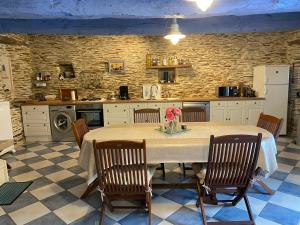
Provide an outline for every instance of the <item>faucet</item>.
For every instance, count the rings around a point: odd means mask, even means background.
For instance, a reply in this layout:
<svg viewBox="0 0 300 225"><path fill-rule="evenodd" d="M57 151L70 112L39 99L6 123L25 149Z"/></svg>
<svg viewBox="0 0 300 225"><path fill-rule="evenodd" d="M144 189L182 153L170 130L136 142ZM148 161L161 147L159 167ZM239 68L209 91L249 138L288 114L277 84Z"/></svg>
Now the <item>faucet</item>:
<svg viewBox="0 0 300 225"><path fill-rule="evenodd" d="M157 84L152 84L150 88L150 100L156 99L156 98L153 94L153 87L156 87L156 92L157 92L159 88Z"/></svg>

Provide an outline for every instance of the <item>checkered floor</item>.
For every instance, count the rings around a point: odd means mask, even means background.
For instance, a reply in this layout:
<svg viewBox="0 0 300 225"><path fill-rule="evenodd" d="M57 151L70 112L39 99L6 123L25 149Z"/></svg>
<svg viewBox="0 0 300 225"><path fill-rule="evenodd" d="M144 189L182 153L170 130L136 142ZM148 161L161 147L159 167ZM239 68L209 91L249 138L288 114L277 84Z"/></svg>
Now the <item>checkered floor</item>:
<svg viewBox="0 0 300 225"><path fill-rule="evenodd" d="M33 184L12 205L0 207L0 225L22 224L39 225L62 225L66 224L81 225L93 225L98 224L99 218L98 210L101 206L99 193L95 192L82 201L79 197L86 188L85 178L86 174L77 164L77 160L79 152L78 147L73 143L32 143L18 146L15 155L7 155L3 157L10 163L13 168L9 173L11 180L20 181L34 180ZM249 199L258 225L273 225L277 224L294 225L300 225L300 148L291 143L289 138L280 138L278 144L278 159L279 169L265 182L277 192L272 196L258 192L259 187L255 186L248 191ZM167 225L173 224L180 225L189 225L202 224L201 215L195 204L197 193L193 190L185 189L181 190L175 189L153 190L153 207L152 224ZM116 210L113 214L106 210L105 224L137 225L146 224L147 214L142 210ZM236 220L247 219L244 202L242 200L236 207L214 206L206 206L207 217L211 220ZM184 181L191 179L191 170L187 177L183 177L179 167L174 164L167 166L167 173L165 182ZM156 171L155 180L161 180L161 171Z"/></svg>

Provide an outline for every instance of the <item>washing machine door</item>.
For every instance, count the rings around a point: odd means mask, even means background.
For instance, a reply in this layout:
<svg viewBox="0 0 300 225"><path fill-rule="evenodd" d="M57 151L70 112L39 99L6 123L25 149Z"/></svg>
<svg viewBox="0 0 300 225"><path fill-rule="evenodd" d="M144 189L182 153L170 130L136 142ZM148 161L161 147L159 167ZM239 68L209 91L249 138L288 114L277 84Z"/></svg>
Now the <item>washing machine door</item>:
<svg viewBox="0 0 300 225"><path fill-rule="evenodd" d="M56 132L63 134L70 132L72 128L71 126L72 120L69 114L68 114L64 112L57 112L53 117L53 126Z"/></svg>

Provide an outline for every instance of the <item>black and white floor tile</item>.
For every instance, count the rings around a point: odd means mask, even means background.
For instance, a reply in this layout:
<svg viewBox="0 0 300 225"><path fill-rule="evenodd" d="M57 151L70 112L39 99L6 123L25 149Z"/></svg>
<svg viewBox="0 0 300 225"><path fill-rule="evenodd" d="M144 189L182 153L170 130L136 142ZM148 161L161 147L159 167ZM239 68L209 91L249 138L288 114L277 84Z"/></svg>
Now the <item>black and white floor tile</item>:
<svg viewBox="0 0 300 225"><path fill-rule="evenodd" d="M95 225L99 222L100 195L96 191L83 200L79 198L86 188L86 173L77 164L79 150L75 143L31 143L18 146L15 155L5 155L4 158L14 167L9 172L10 179L16 181L34 181L30 188L19 197L12 205L0 207L0 225L44 225L48 224L55 225L63 225L67 224L78 225ZM249 190L248 194L257 225L274 225L278 224L291 225L300 225L300 147L294 145L290 138L280 138L278 142L278 170L265 182L277 192L271 196L260 192L260 187L254 186ZM159 189L153 191L152 214L153 225L189 225L202 224L201 214L195 205L197 194L195 190L189 189ZM138 225L147 224L147 214L142 210L117 210L111 213L106 209L105 224ZM242 201L235 207L215 206L207 205L206 210L209 220L234 220L247 219L244 202ZM185 178L177 164L168 164L166 177L164 182L185 181L191 179L192 173L191 170ZM157 171L154 181L162 181L161 172Z"/></svg>

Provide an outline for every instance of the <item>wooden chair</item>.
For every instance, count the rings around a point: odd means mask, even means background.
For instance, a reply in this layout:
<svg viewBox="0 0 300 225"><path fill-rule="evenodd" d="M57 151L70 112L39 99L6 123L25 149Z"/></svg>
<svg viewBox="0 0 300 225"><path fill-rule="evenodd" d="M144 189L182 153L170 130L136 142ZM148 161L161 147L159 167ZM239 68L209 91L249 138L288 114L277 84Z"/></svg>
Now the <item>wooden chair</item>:
<svg viewBox="0 0 300 225"><path fill-rule="evenodd" d="M192 107L190 108L184 108L180 111L182 111L182 116L181 114L180 121L183 122L205 122L206 120L206 113L204 109L202 108ZM186 163L182 163L182 167L184 176L186 176L186 170L192 170L192 167L188 167L184 164Z"/></svg>
<svg viewBox="0 0 300 225"><path fill-rule="evenodd" d="M160 123L160 109L152 109L148 108L150 109L143 109L135 110L134 108L134 123Z"/></svg>
<svg viewBox="0 0 300 225"><path fill-rule="evenodd" d="M282 118L280 119L273 116L261 113L258 121L257 126L258 127L262 128L268 131L272 134L273 134L275 141L279 137L280 131L282 127L283 123L283 119ZM262 181L259 179L257 179L256 182L262 187L270 194L274 194L274 191L269 187ZM264 175L264 172L262 168L260 167L258 167L255 172L256 177L260 177Z"/></svg>
<svg viewBox="0 0 300 225"><path fill-rule="evenodd" d="M78 143L79 148L81 148L82 143L84 135L88 132L89 132L89 130L86 123L84 119L80 118L82 119L75 120L77 121L72 122L72 127L73 133L76 139L77 145Z"/></svg>
<svg viewBox="0 0 300 225"><path fill-rule="evenodd" d="M146 148L145 139L143 142L123 141L111 141L99 142L93 141L96 167L99 179L98 188L101 194L102 206L100 213L100 225L103 223L105 206L108 206L109 210L112 211L116 208L143 208L147 209L149 214L148 219L149 225L151 224L151 197L152 177L155 171L155 167L147 167L146 158ZM132 205L130 206L118 206L111 203L115 200L141 200L146 204L139 206Z"/></svg>
<svg viewBox="0 0 300 225"><path fill-rule="evenodd" d="M262 135L260 132L258 136L246 135L231 135L216 137L210 136L209 156L206 169L201 166L204 164L193 164L194 171L197 176L197 184L199 196L198 205L200 208L204 225L211 224L255 224L246 192L253 177L257 162L260 149ZM207 222L204 207L204 200L207 194L214 196L214 200L216 204L220 202L229 203L234 207L243 197L245 202L250 221L220 222ZM216 198L216 193L234 193L235 197L229 200L220 200Z"/></svg>
<svg viewBox="0 0 300 225"><path fill-rule="evenodd" d="M160 123L160 109L154 109L149 108L145 109L140 109L138 110L134 109L134 123ZM162 170L164 178L165 176L165 168L164 163L161 163L159 168L156 169L158 170Z"/></svg>
<svg viewBox="0 0 300 225"><path fill-rule="evenodd" d="M202 108L192 107L190 108L184 108L180 111L182 111L182 116L181 114L180 121L183 122L205 122L206 120L206 113L204 109Z"/></svg>

